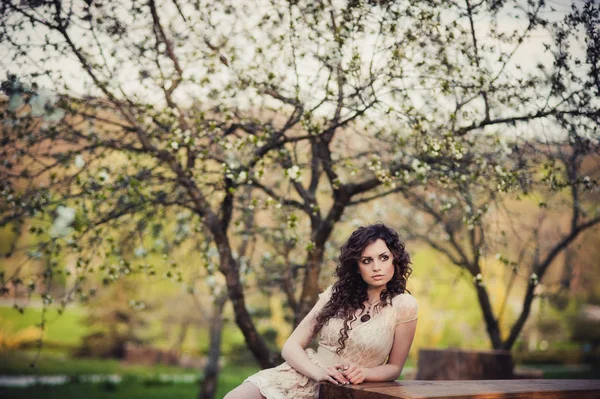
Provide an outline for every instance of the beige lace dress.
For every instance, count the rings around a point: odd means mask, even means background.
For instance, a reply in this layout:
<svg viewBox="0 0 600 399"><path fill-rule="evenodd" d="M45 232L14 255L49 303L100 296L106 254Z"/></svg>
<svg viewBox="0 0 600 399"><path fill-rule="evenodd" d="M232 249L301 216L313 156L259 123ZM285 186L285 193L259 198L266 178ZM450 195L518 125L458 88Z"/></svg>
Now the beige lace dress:
<svg viewBox="0 0 600 399"><path fill-rule="evenodd" d="M327 367L334 364L348 362L354 363L362 367L375 367L385 363L392 347L395 328L398 324L417 319L418 309L416 298L406 293L397 296L392 299L392 306L386 306L381 308L365 323L356 320L352 323L345 349L341 352L341 356L335 353L338 346L339 332L343 325L343 320L335 318L330 320L322 329L319 335L317 351L306 349L306 353L312 362L322 367ZM263 370L245 379L258 387L262 395L269 399L285 399L292 398L313 399L318 397L319 386L318 382L296 371L286 362L276 367ZM329 299L331 295L331 285L324 292L319 295L319 301L324 305Z"/></svg>

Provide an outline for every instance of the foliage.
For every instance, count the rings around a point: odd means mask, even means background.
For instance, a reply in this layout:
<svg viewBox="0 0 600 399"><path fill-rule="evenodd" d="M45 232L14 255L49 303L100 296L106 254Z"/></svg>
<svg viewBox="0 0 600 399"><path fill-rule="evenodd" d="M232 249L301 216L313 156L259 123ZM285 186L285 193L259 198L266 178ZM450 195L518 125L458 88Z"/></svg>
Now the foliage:
<svg viewBox="0 0 600 399"><path fill-rule="evenodd" d="M48 311L46 329L45 333L46 343L51 347L66 347L73 348L81 343L81 338L88 330L83 321L84 315L81 310L74 307L59 315L56 311L52 310ZM19 335L23 331L30 328L35 328L37 332L35 339L36 344L41 334L39 327L34 327L41 321L41 309L37 309L33 307L26 308L22 313L11 307L0 307L0 319L2 334L9 337Z"/></svg>
<svg viewBox="0 0 600 399"><path fill-rule="evenodd" d="M451 223L466 229L464 236L482 235L486 204L506 195L527 192L538 183L556 189L596 185L592 177L568 175L576 161L566 166L568 180L561 180L550 151L546 176L536 176L537 159L524 157L523 148L536 150L550 143L571 147L567 154L598 152L598 8L592 1L576 6L564 20L556 20L544 1L422 2L264 2L251 5L234 1L128 2L95 1L82 3L7 1L0 6L2 47L13 65L2 86L8 100L3 111L0 226L12 226L18 239L25 228L40 239L26 254L39 269L30 274L22 265L0 276L1 293L19 295L40 294L45 306L87 300L99 289L137 272L157 276L156 257L163 256L164 278L184 284L188 281L171 254L179 246L198 249L207 274L222 273L237 321L249 347L262 366L272 365L276 359L255 327L246 303L246 277L259 262L252 237L279 220L286 224L284 240L299 244L296 250L284 252L276 278L283 283L297 324L316 298L326 246L343 215L356 206L398 193L418 200L427 188L464 201L470 210L450 210ZM534 291L544 272L531 274L531 289L509 341L502 343L479 269L480 253L476 250L456 263L470 272L493 347L511 346L523 326ZM516 55L528 44L545 58L532 68L520 64ZM576 208L575 227L595 224L598 216ZM53 283L68 269L71 274L61 293L52 292ZM534 34L547 36L549 42L535 45ZM429 238L438 249L447 235ZM282 243L265 236L265 246ZM40 41L27 40L32 31Z"/></svg>
<svg viewBox="0 0 600 399"><path fill-rule="evenodd" d="M149 325L149 317L155 305L144 303L140 304L128 299L133 294L140 289L140 283L134 280L129 279L118 282L102 292L90 302L86 322L90 329L90 333L82 337L82 343L76 354L82 356L120 358L124 358L127 344L142 344L147 342L148 338L142 335Z"/></svg>

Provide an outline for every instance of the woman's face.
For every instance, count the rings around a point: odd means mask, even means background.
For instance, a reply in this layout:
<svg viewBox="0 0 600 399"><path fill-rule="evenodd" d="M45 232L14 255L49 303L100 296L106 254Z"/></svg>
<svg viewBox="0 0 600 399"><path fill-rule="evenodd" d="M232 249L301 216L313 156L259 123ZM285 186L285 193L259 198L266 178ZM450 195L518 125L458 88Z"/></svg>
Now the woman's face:
<svg viewBox="0 0 600 399"><path fill-rule="evenodd" d="M359 271L363 280L366 282L370 289L377 289L385 287L387 283L391 280L394 274L393 256L386 244L382 239L378 239L366 246L358 262Z"/></svg>

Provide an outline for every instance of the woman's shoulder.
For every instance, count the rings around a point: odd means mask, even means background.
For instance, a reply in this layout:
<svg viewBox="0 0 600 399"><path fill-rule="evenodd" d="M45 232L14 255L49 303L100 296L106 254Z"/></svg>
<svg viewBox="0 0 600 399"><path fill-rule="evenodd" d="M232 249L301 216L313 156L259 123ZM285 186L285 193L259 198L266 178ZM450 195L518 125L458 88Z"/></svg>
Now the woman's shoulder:
<svg viewBox="0 0 600 399"><path fill-rule="evenodd" d="M418 304L416 299L413 295L408 292L404 292L393 297L392 299L392 303L394 306L409 305L414 305Z"/></svg>
<svg viewBox="0 0 600 399"><path fill-rule="evenodd" d="M415 297L406 291L405 293L399 294L392 298L392 305L396 312L396 320L397 324L414 320L418 318L418 303Z"/></svg>
<svg viewBox="0 0 600 399"><path fill-rule="evenodd" d="M328 301L331 297L333 284L328 286L327 286L325 290L323 290L319 295L318 293L319 300L323 300Z"/></svg>

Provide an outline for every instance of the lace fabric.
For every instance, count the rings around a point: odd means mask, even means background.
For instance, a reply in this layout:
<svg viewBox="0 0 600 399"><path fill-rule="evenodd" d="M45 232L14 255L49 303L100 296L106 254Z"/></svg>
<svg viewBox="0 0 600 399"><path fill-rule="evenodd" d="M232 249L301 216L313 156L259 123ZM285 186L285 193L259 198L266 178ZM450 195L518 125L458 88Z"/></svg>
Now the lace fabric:
<svg viewBox="0 0 600 399"><path fill-rule="evenodd" d="M351 362L363 367L375 367L385 363L391 349L396 325L418 319L418 308L417 301L410 294L406 293L397 296L392 299L392 306L380 307L368 322L362 323L357 319L352 323L345 349L338 355L336 351L338 347L339 332L343 325L343 321L337 318L331 319L322 329L319 335L317 352L311 349L305 351L312 362L321 367L325 367L338 363ZM258 387L262 395L269 399L302 398L300 399L317 398L319 389L319 382L311 379L298 372L286 362L276 367L263 370L245 379ZM324 292L319 295L319 301L327 302L331 295L331 285Z"/></svg>
<svg viewBox="0 0 600 399"><path fill-rule="evenodd" d="M262 395L269 399L289 399L293 398L308 399L314 399L318 397L320 383L298 372L294 369L286 362L274 368L262 370L255 374L247 378L244 382L250 382L259 388ZM326 367L317 359L315 351L307 348L306 352L312 362L322 367Z"/></svg>

